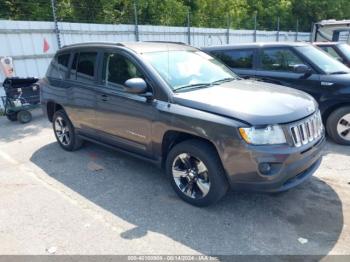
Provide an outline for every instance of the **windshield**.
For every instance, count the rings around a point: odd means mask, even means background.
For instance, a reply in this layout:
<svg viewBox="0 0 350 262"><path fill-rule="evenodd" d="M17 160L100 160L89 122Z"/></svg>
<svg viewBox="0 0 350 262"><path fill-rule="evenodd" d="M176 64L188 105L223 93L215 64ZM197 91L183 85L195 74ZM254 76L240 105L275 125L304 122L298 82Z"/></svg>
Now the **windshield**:
<svg viewBox="0 0 350 262"><path fill-rule="evenodd" d="M342 73L350 73L350 70L344 65L336 60L326 53L315 47L311 46L299 46L301 47L296 47L297 50L305 56L323 71L327 74Z"/></svg>
<svg viewBox="0 0 350 262"><path fill-rule="evenodd" d="M229 81L238 77L233 73L224 65L222 63L203 52L199 51L180 50L178 51L168 51L144 53L144 56L158 72L161 76L170 86L174 91L188 87L201 86L207 86L215 82L228 80Z"/></svg>
<svg viewBox="0 0 350 262"><path fill-rule="evenodd" d="M350 60L350 47L349 45L344 43L345 44L339 44L338 47L345 56Z"/></svg>

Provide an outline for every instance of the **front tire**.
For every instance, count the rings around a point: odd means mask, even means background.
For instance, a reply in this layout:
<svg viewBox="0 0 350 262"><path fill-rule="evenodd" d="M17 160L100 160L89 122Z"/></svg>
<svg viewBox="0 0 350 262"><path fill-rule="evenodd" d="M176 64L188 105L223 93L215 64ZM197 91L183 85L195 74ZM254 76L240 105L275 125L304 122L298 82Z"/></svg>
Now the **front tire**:
<svg viewBox="0 0 350 262"><path fill-rule="evenodd" d="M52 124L53 122L53 128L55 136L57 140L57 141L62 148L67 151L74 151L79 149L82 145L83 141L76 135L75 130L71 122L66 114L63 110L59 110L54 113Z"/></svg>
<svg viewBox="0 0 350 262"><path fill-rule="evenodd" d="M194 139L182 142L174 146L170 151L167 157L166 164L166 172L171 182L172 187L180 198L189 203L196 206L208 206L217 202L227 193L228 185L221 162L217 153L213 146L203 141Z"/></svg>
<svg viewBox="0 0 350 262"><path fill-rule="evenodd" d="M350 145L350 107L342 107L338 109L337 109L331 113L327 120L326 126L328 135L337 143L343 145Z"/></svg>

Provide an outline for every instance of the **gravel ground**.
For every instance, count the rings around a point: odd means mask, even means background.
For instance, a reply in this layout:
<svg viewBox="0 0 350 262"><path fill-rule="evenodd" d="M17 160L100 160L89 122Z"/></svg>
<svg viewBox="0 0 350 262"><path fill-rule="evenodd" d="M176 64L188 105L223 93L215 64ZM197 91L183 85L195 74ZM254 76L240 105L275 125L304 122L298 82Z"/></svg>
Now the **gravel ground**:
<svg viewBox="0 0 350 262"><path fill-rule="evenodd" d="M225 198L216 205L206 208L198 208L188 205L177 198L162 171L147 163L96 145L88 143L80 150L72 153L63 151L55 141L50 123L37 110L31 123L25 125L9 122L5 117L0 117L0 254L171 254L203 254L207 255L252 254L256 255L267 254L304 254L322 256L329 254L350 254L350 147L341 146L328 142L321 167L309 181L294 189L285 193L276 195L262 194L250 194L229 192Z"/></svg>

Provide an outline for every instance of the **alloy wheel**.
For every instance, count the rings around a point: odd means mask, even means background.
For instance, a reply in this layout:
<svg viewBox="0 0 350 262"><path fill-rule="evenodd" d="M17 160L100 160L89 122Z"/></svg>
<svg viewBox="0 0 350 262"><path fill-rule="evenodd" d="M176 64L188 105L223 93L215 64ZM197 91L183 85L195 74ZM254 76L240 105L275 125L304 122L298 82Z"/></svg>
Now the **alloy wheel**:
<svg viewBox="0 0 350 262"><path fill-rule="evenodd" d="M58 116L55 121L55 132L59 141L62 145L67 146L69 145L71 140L70 131L66 121L60 116Z"/></svg>
<svg viewBox="0 0 350 262"><path fill-rule="evenodd" d="M209 174L208 170L204 163L199 159L187 153L182 153L175 158L172 165L172 174L175 182L178 188L186 195L191 198L195 199L199 199L205 197L208 193L210 189L210 185Z"/></svg>
<svg viewBox="0 0 350 262"><path fill-rule="evenodd" d="M337 131L340 137L345 140L350 141L350 114L347 114L345 115L339 119L337 126Z"/></svg>

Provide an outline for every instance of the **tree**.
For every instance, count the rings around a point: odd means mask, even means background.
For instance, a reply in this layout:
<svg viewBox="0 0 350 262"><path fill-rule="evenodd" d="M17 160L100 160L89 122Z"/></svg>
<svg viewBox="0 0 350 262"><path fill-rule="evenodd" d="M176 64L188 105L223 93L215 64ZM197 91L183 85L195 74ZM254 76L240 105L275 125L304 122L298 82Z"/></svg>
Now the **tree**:
<svg viewBox="0 0 350 262"><path fill-rule="evenodd" d="M46 1L40 0L36 1L30 0L31 1L21 0L0 0L0 18L4 19L19 20L41 20L48 21L52 20L51 1Z"/></svg>
<svg viewBox="0 0 350 262"><path fill-rule="evenodd" d="M300 23L300 29L306 31L310 31L311 27L311 23L326 19L349 19L350 13L350 0L334 0L330 1L324 0L320 1L314 0L292 0L292 14L294 18L298 18Z"/></svg>
<svg viewBox="0 0 350 262"><path fill-rule="evenodd" d="M350 19L350 0L344 0L229 0L56 0L58 17L59 21L74 22L129 24L134 23L134 1L137 5L137 11L139 24L144 24L178 26L186 26L188 11L191 15L191 25L201 27L217 27L226 28L229 20L232 28L253 29L253 16L257 12L258 30L275 30L277 26L277 19L280 18L280 30L295 30L296 20L299 19L299 31L310 31L312 22L327 19ZM27 20L39 20L52 21L51 0L0 0L0 19Z"/></svg>

